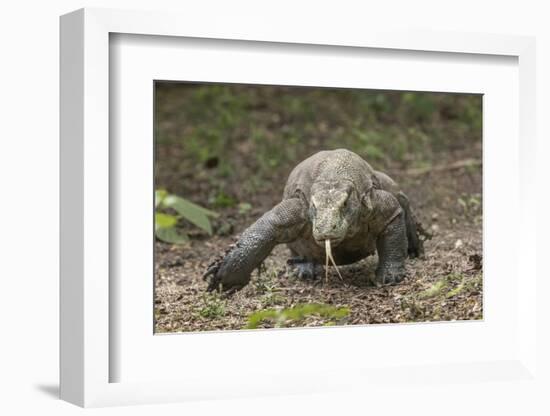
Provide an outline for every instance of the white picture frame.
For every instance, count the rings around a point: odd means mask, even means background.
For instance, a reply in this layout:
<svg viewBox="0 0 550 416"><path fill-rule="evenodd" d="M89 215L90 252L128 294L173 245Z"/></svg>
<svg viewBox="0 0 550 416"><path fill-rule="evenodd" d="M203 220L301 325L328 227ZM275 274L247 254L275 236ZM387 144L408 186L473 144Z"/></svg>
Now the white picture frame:
<svg viewBox="0 0 550 416"><path fill-rule="evenodd" d="M372 27L367 30L331 33L313 24L307 33L297 28L255 24L244 19L239 25L221 20L205 26L203 21L176 14L93 9L83 9L61 17L61 369L61 398L81 406L99 406L277 394L295 394L356 389L383 394L391 384L393 389L408 388L426 389L433 383L451 384L459 381L466 390L470 385L483 386L489 397L498 398L498 387L485 387L505 380L515 389L529 389L539 382L536 360L536 272L534 257L536 217L522 214L535 211L535 200L527 197L533 191L535 126L535 42L533 38L516 36L418 31L381 30ZM519 95L517 119L519 126L519 150L517 176L510 179L519 186L510 192L519 200L510 209L520 217L514 240L513 273L516 279L521 269L522 280L514 299L514 345L495 352L495 360L488 359L488 351L480 359L458 362L439 357L433 362L419 360L391 366L386 362L379 366L371 364L354 368L336 363L319 371L301 369L294 373L284 370L253 373L257 378L236 377L227 367L214 382L207 371L202 378L198 370L190 377L126 381L112 370L124 359L119 355L124 349L113 348L113 339L130 325L125 320L123 326L112 321L119 307L115 293L120 289L110 278L117 266L117 259L112 258L110 229L116 226L112 209L111 174L117 171L117 159L113 159L110 137L113 133L111 106L110 40L113 34L161 36L157 41L179 38L224 40L228 42L254 42L261 51L262 45L277 44L281 50L297 44L309 48L329 45L334 51L352 48L377 50L430 52L436 55L467 54L474 61L477 55L505 56L517 59ZM389 335L430 330L419 326L398 326ZM464 337L473 337L476 328L455 325L454 331L464 331ZM267 337L284 339L290 331L265 331ZM244 331L234 343L255 342L251 334ZM213 343L218 343L220 334L203 334ZM169 348L170 337L162 337L160 348ZM329 328L309 333L310 338L320 337L321 331L335 331ZM382 344L391 342L381 330ZM358 334L347 332L350 341ZM193 360L209 358L194 356Z"/></svg>

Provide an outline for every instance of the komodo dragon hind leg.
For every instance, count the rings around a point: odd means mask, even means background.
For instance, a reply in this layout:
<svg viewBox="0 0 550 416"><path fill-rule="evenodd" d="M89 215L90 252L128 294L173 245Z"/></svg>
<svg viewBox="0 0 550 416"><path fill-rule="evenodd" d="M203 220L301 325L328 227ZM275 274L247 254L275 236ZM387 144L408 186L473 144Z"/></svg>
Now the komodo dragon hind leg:
<svg viewBox="0 0 550 416"><path fill-rule="evenodd" d="M410 258L420 257L424 254L423 241L419 237L419 230L417 229L416 220L411 210L408 198L403 192L398 192L396 196L404 212L404 216L406 228L406 233L408 242L408 246L407 253Z"/></svg>
<svg viewBox="0 0 550 416"><path fill-rule="evenodd" d="M303 257L297 256L291 258L287 260L287 264L292 267L294 273L298 278L306 280L316 280L318 276L323 274L323 266Z"/></svg>

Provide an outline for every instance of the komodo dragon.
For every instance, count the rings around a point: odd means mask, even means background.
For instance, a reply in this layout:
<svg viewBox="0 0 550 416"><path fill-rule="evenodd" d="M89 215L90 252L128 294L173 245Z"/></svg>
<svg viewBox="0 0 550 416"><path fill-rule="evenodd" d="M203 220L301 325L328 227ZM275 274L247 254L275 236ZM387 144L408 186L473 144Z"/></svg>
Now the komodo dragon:
<svg viewBox="0 0 550 416"><path fill-rule="evenodd" d="M317 268L321 267L324 259L328 270L328 259L335 265L351 264L377 252L379 259L375 275L379 284L392 284L400 282L406 274L404 265L406 256L417 257L423 253L423 244L418 234L416 223L406 196L392 179L384 173L376 171L358 155L345 149L318 152L297 165L290 174L285 187L282 201L260 218L243 232L236 244L229 249L225 255L210 265L204 275L209 282L207 291L218 290L233 292L242 288L250 281L251 272L260 265L277 244L287 243L293 257L289 262L295 265L299 276L305 278L315 278Z"/></svg>

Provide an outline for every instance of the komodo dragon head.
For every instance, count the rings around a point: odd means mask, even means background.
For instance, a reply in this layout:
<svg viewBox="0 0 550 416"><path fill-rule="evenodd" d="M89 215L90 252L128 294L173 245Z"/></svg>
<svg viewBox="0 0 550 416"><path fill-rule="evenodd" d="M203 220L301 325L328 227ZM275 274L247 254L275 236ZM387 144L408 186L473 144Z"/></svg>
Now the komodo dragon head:
<svg viewBox="0 0 550 416"><path fill-rule="evenodd" d="M361 213L361 202L360 197L352 182L345 180L335 181L316 181L311 188L311 194L309 204L309 214L312 227L312 233L315 241L319 246L326 247L326 241L328 240L331 246L335 247L356 232L358 227L354 226L358 223Z"/></svg>

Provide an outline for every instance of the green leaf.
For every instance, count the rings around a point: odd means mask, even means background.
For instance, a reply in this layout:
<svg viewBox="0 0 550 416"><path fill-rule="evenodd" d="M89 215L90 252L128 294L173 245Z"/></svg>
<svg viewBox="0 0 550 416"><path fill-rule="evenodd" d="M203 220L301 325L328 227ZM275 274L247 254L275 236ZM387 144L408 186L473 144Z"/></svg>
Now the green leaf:
<svg viewBox="0 0 550 416"><path fill-rule="evenodd" d="M171 207L178 211L178 207L185 207L182 209L195 209L204 213L209 216L218 218L219 214L213 211L209 210L194 203L184 198L171 194L167 195L163 202L166 207Z"/></svg>
<svg viewBox="0 0 550 416"><path fill-rule="evenodd" d="M173 215L161 213L156 212L158 213L155 213L155 230L162 229L172 228L176 225L177 221L177 217Z"/></svg>
<svg viewBox="0 0 550 416"><path fill-rule="evenodd" d="M157 189L159 190L155 190L155 208L158 208L161 204L165 198L168 194L169 193L165 190L163 189Z"/></svg>
<svg viewBox="0 0 550 416"><path fill-rule="evenodd" d="M164 198L163 203L165 207L173 208L180 215L192 223L212 235L212 229L210 221L208 217L216 217L219 215L212 211L206 209L183 198L173 195L169 195Z"/></svg>
<svg viewBox="0 0 550 416"><path fill-rule="evenodd" d="M155 234L158 239L165 242L173 244L186 244L189 240L188 236L184 234L180 234L173 226L169 228L157 228Z"/></svg>

